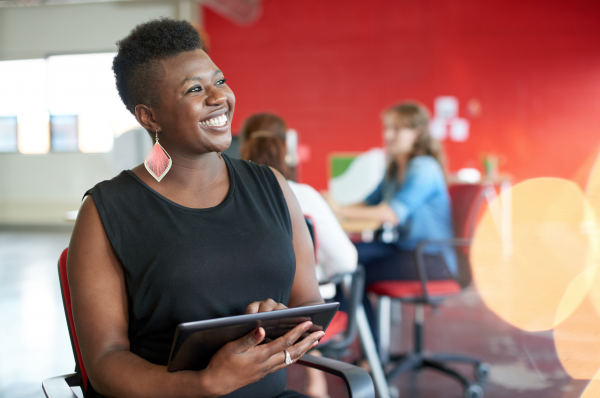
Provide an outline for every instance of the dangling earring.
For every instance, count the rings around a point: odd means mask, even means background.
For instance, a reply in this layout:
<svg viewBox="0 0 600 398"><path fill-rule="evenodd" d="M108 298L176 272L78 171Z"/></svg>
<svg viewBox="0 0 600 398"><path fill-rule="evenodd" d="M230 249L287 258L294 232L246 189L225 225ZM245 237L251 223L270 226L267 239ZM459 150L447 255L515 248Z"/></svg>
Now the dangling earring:
<svg viewBox="0 0 600 398"><path fill-rule="evenodd" d="M158 132L158 128L156 130L155 144L145 159L144 164L148 172L159 182L161 181L170 169L172 164L172 161L169 155L159 143Z"/></svg>

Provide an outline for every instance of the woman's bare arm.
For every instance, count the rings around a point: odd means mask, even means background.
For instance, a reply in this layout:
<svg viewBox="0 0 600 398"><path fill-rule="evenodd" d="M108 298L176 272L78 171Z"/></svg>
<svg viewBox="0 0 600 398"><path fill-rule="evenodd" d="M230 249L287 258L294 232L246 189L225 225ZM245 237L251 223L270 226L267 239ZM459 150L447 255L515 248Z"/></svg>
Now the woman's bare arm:
<svg viewBox="0 0 600 398"><path fill-rule="evenodd" d="M381 204L372 206L360 205L356 205L341 207L334 211L336 215L343 218L352 219L374 220L382 222L389 222L395 225L398 225L398 219L392 208L387 203L381 203Z"/></svg>
<svg viewBox="0 0 600 398"><path fill-rule="evenodd" d="M335 202L329 194L324 193L323 196L335 214L339 217L349 219L373 220L381 222L389 222L395 225L399 223L398 218L392 207L385 203L381 203L377 205L368 206L363 203L349 206L341 206Z"/></svg>
<svg viewBox="0 0 600 398"><path fill-rule="evenodd" d="M200 391L210 391L209 387L198 372L187 372L167 373L165 367L152 364L129 351L128 326L128 306L123 269L112 247L104 230L93 199L88 196L83 203L76 222L69 248L67 263L67 269L73 309L74 322L85 366L90 380L96 391L110 397L198 397Z"/></svg>

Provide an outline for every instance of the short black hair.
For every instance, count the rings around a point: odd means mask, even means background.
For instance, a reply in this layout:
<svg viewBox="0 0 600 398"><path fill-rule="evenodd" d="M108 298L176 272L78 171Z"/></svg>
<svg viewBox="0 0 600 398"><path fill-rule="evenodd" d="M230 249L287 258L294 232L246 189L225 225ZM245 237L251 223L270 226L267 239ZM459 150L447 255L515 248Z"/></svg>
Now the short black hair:
<svg viewBox="0 0 600 398"><path fill-rule="evenodd" d="M113 70L115 75L117 89L122 100L129 111L134 115L136 105L141 104L156 107L160 106L160 97L154 86L164 78L165 71L157 60L170 58L184 52L204 48L198 31L189 21L161 18L148 21L136 26L125 38L117 42L118 52L113 61Z"/></svg>

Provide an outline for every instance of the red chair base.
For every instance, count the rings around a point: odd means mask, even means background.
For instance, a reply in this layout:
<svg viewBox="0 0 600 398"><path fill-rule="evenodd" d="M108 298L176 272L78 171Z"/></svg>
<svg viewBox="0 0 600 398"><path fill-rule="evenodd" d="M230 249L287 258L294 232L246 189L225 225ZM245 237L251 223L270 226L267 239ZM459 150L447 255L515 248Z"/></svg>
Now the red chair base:
<svg viewBox="0 0 600 398"><path fill-rule="evenodd" d="M400 299L404 298L423 297L423 291L421 281L397 281L382 281L371 284L367 287L366 291L382 296L386 296ZM456 281L452 279L448 280L427 281L427 287L428 295L433 297L436 296L447 296L457 294L461 292L461 285Z"/></svg>

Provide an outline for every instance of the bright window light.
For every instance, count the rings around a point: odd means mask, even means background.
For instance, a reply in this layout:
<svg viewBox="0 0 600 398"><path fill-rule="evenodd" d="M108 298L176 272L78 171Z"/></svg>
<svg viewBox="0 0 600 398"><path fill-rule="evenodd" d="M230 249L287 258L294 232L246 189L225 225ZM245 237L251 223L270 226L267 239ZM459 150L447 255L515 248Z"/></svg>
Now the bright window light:
<svg viewBox="0 0 600 398"><path fill-rule="evenodd" d="M23 153L38 153L74 151L89 152L108 152L112 150L114 137L118 136L127 131L140 127L134 116L128 112L117 93L112 67L112 63L115 53L103 53L57 56L41 59L0 62L0 152L13 152L17 149ZM19 125L14 125L16 119Z"/></svg>
<svg viewBox="0 0 600 398"><path fill-rule="evenodd" d="M15 116L28 111L45 111L47 108L47 97L46 62L42 59L34 59L32 60L4 61L0 62L0 116Z"/></svg>
<svg viewBox="0 0 600 398"><path fill-rule="evenodd" d="M103 53L99 54L89 54L54 56L48 58L48 109L52 115L79 115L79 149L83 152L107 152L112 150L113 138L133 128L139 128L135 117L129 113L123 104L118 94L112 69L112 63L115 53Z"/></svg>
<svg viewBox="0 0 600 398"><path fill-rule="evenodd" d="M18 124L18 148L20 153L27 154L43 154L48 152L50 148L49 121L49 115L47 111L43 110L34 110L20 113L17 118Z"/></svg>
<svg viewBox="0 0 600 398"><path fill-rule="evenodd" d="M80 151L85 153L102 152L108 152L112 150L113 146L113 134L109 120L104 113L89 111L80 113L79 118L79 147Z"/></svg>

